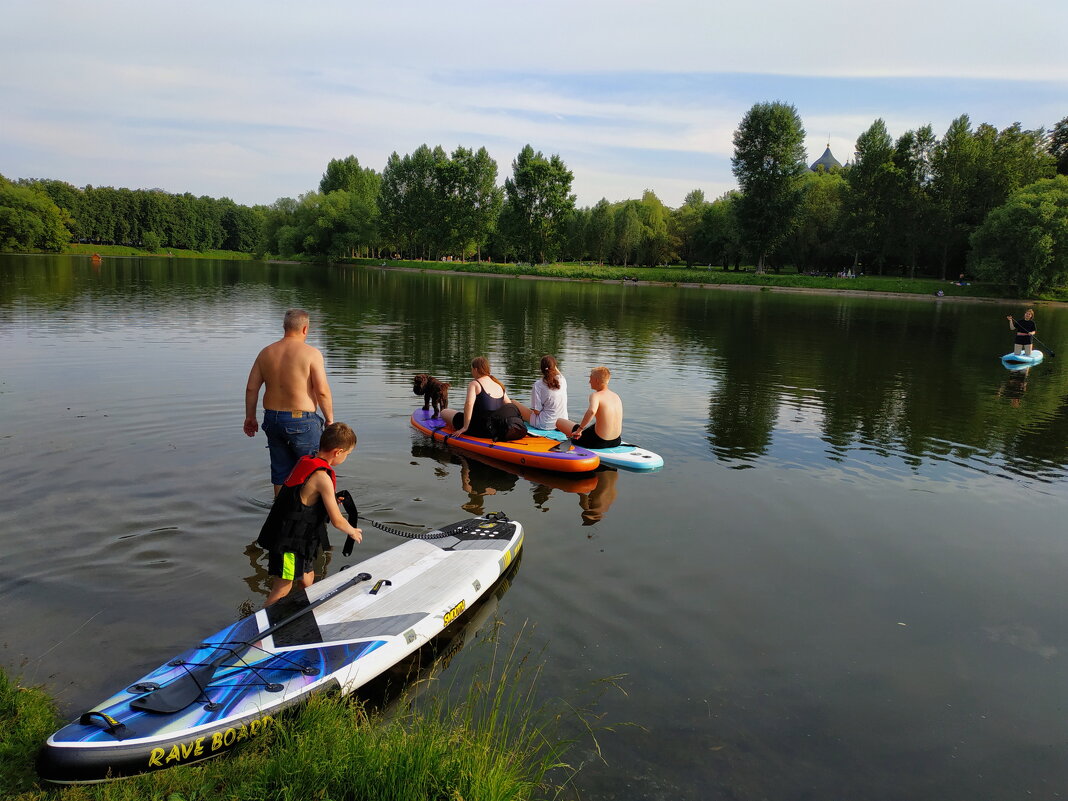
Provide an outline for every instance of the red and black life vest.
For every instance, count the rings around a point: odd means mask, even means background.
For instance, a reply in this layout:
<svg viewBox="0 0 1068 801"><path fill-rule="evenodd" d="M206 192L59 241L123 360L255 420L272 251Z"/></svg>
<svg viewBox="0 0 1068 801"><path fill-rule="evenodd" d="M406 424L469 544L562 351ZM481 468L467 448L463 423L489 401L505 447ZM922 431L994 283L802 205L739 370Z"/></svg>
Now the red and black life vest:
<svg viewBox="0 0 1068 801"><path fill-rule="evenodd" d="M257 540L259 546L273 552L282 553L292 552L310 561L317 556L320 548L329 548L327 533L327 510L321 498L310 506L303 504L300 495L303 486L314 473L323 470L327 471L336 490L336 476L330 465L324 460L316 456L302 456L286 480L274 502Z"/></svg>

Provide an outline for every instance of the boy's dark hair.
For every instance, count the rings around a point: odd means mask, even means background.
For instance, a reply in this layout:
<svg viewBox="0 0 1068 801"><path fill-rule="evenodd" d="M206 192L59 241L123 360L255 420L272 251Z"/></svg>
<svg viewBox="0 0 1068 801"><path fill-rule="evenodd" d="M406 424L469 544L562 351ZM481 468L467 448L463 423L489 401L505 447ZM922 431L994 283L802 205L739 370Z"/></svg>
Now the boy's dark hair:
<svg viewBox="0 0 1068 801"><path fill-rule="evenodd" d="M356 446L357 438L352 428L345 423L335 422L325 427L321 436L319 444L319 451L327 451L338 449L349 451Z"/></svg>

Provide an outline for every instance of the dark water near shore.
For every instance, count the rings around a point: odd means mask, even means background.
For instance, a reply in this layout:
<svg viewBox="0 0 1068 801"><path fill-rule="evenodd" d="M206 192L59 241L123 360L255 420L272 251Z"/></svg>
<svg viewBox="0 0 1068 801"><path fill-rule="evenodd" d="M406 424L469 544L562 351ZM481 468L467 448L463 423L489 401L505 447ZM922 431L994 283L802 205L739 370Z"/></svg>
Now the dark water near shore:
<svg viewBox="0 0 1068 801"><path fill-rule="evenodd" d="M1068 784L1065 660L1068 638L1064 577L1068 568L1068 351L1028 371L1007 371L996 358L1012 347L1004 316L1020 306L572 283L250 263L107 259L96 269L84 258L2 256L0 264L0 501L2 630L0 664L48 687L71 716L180 648L231 620L244 599L261 604L267 581L255 539L270 492L265 442L241 434L244 383L255 352L279 336L283 310L300 305L312 313L311 342L324 351L338 418L354 425L361 441L339 476L368 516L392 523L441 524L474 512L503 510L527 526L524 563L495 612L544 662L544 699L579 697L599 678L625 674L596 708L617 729L598 738L607 764L580 745L577 788L590 799L945 799L1062 797ZM609 471L576 478L515 476L431 445L409 428L413 372L453 380L458 403L471 355L486 354L513 395L527 401L539 356L555 352L571 385L571 416L582 414L588 369L607 363L626 406L626 437L666 456L666 468L651 475ZM1056 349L1068 339L1068 311L1038 307L1039 336ZM357 556L392 548L397 538L369 528ZM466 648L448 668L461 673L476 652Z"/></svg>

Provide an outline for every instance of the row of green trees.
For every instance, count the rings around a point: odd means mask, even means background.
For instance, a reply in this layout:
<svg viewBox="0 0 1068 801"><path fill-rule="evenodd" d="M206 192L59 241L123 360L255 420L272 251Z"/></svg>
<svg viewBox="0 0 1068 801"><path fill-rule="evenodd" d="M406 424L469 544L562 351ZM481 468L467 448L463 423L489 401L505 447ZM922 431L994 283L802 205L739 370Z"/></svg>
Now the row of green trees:
<svg viewBox="0 0 1068 801"><path fill-rule="evenodd" d="M285 256L441 258L543 261L555 259L639 266L679 262L733 267L752 262L759 271L792 266L802 272L856 271L949 277L967 270L1004 280L1010 271L997 254L1016 248L1050 255L1043 266L1013 271L1012 280L1028 289L1058 285L1060 182L1035 183L1068 172L1068 117L1048 134L1014 125L1000 131L985 123L973 129L967 116L958 117L940 139L928 125L893 139L880 119L857 139L855 159L840 170L809 172L803 142L805 133L795 107L779 102L752 106L735 132L733 165L740 189L710 202L695 189L676 210L665 206L652 191L637 199L576 209L572 173L558 155L546 156L527 145L512 162L512 174L499 186L497 165L485 149L422 147L407 155L391 154L382 173L361 166L355 156L330 161L317 190L265 206L246 207L229 200L148 190L78 187L56 180L0 181L0 246L57 249L64 243L64 228L75 241L196 249L224 249ZM1009 203L1042 208L1027 234L1024 215L991 214ZM1015 220L1009 247L994 248L1008 232L1008 219Z"/></svg>
<svg viewBox="0 0 1068 801"><path fill-rule="evenodd" d="M0 216L4 209L22 209L21 215L32 214L32 209L51 203L62 212L66 235L59 232L46 244L39 240L33 241L9 231L8 238L22 247L56 251L69 241L139 246L154 250L165 246L196 250L222 249L246 252L254 251L260 238L264 215L261 209L240 205L228 198L197 197L191 194L170 194L158 189L148 190L89 186L78 188L59 180L21 180L13 184L0 177L0 199ZM11 195L17 191L21 201Z"/></svg>
<svg viewBox="0 0 1068 801"><path fill-rule="evenodd" d="M1043 131L1024 131L1018 123L1000 131L984 123L973 130L967 115L955 119L940 139L927 125L892 139L880 118L857 139L855 159L846 169L807 174L802 143L805 133L795 108L780 102L752 106L735 134L733 166L741 191L732 201L740 241L761 270L769 264L792 263L805 270L815 265L847 264L879 273L892 271L914 276L919 272L944 279L968 268L983 278L1014 283L1023 291L1040 291L1064 284L1068 277L1068 199L1064 177L1052 178L1068 165L1068 118L1059 122L1050 137ZM1033 210L1011 215L1008 208Z"/></svg>

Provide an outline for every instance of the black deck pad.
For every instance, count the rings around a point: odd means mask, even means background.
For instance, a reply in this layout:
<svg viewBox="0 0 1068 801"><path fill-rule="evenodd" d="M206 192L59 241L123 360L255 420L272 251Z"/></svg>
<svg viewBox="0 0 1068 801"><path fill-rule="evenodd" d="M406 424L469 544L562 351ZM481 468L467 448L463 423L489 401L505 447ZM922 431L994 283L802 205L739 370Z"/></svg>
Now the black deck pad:
<svg viewBox="0 0 1068 801"><path fill-rule="evenodd" d="M506 519L495 520L484 518L474 518L455 523L432 532L439 537L450 536L462 541L494 539L492 540L510 540L515 530L515 524Z"/></svg>
<svg viewBox="0 0 1068 801"><path fill-rule="evenodd" d="M309 644L322 643L322 636L313 612L301 616L273 634L274 644L279 647L286 647ZM268 625L274 625L306 608L310 603L304 588L295 587L284 597L267 608Z"/></svg>

